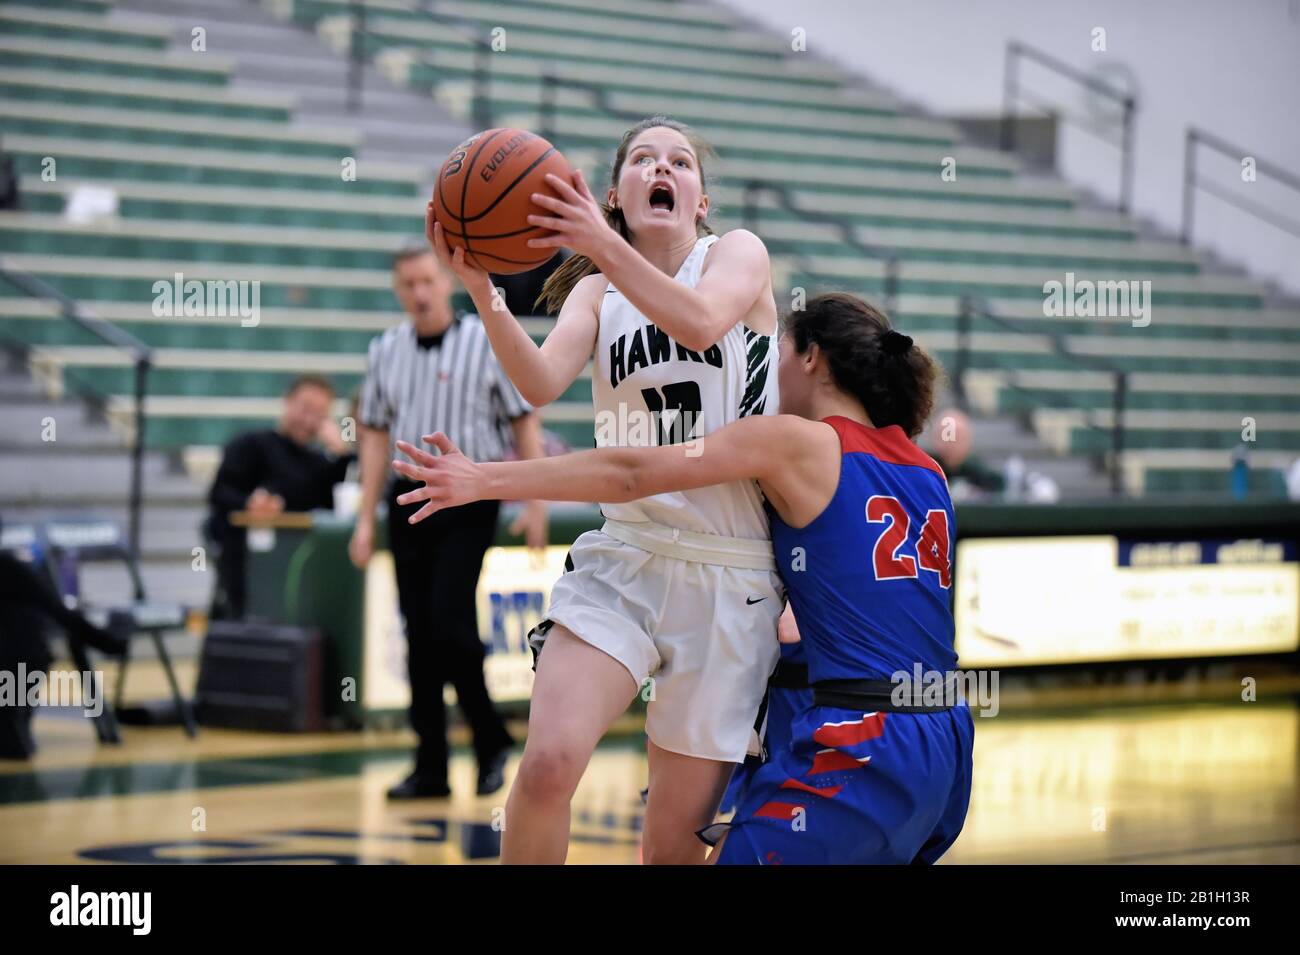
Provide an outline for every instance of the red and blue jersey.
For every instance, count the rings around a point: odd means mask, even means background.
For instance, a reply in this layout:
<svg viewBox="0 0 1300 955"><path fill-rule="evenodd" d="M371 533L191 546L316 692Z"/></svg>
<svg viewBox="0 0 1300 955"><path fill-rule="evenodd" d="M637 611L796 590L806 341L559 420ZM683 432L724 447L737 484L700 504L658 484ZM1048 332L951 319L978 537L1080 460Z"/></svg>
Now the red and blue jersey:
<svg viewBox="0 0 1300 955"><path fill-rule="evenodd" d="M842 454L838 487L826 509L804 528L791 528L768 506L773 548L803 640L811 682L840 679L887 679L900 670L911 674L918 662L927 673L955 670L951 553L956 530L953 508L943 470L895 425L876 429L834 415L823 420L839 434Z"/></svg>
<svg viewBox="0 0 1300 955"><path fill-rule="evenodd" d="M873 429L838 416L824 419L839 435L842 452L837 490L824 511L805 528L794 529L770 512L773 547L792 604L811 681L864 679L887 680L900 671L952 672L956 666L951 609L953 510L943 472L895 426ZM933 863L951 846L963 827L971 791L973 720L965 703L935 712L878 712L816 703L811 691L787 695L789 726L777 737L769 718L769 759L743 776L732 822L709 828L727 830L718 864Z"/></svg>

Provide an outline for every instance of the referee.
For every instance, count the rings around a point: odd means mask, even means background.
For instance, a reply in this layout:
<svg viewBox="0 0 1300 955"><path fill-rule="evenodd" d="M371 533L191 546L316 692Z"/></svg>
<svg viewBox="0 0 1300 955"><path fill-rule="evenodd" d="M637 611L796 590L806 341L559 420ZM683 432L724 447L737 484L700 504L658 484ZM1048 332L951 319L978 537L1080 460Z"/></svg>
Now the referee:
<svg viewBox="0 0 1300 955"><path fill-rule="evenodd" d="M449 796L444 685L451 682L471 731L478 765L477 793L482 796L501 789L512 739L489 697L483 675L484 649L478 632L476 590L483 558L496 533L500 501L484 501L444 510L413 526L406 520L418 507L397 505L395 498L419 485L395 478L386 487L396 436L418 444L422 435L443 431L474 460L501 460L513 444L522 458L542 457L538 418L501 370L478 317L455 315L450 303L454 279L440 266L432 249L425 245L400 251L393 262L394 291L408 318L371 341L359 409L362 498L349 553L354 564L364 568L373 552L376 511L382 493L388 502L389 541L395 565L400 608L408 642L408 668L411 693L410 721L419 739L413 772L388 792L390 800ZM542 502L529 502L510 531L524 534L529 547L543 547L547 541L546 512Z"/></svg>

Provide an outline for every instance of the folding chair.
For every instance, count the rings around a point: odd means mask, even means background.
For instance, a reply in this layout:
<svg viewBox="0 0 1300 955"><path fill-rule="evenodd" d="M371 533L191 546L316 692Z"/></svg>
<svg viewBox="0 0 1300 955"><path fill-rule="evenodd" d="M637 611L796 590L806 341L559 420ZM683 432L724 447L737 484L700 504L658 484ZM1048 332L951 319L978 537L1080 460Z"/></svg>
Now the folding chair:
<svg viewBox="0 0 1300 955"><path fill-rule="evenodd" d="M104 714L97 723L97 732L103 742L118 742L114 709L121 709L132 638L146 634L152 641L169 683L174 703L188 735L193 739L198 733L198 724L192 706L182 695L173 665L162 638L164 632L184 627L190 609L178 604L152 602L147 599L142 577L117 522L89 516L46 521L42 528L46 569L64 601L75 600L80 611L95 624L112 630L129 639L118 672L112 709L105 701ZM88 604L80 600L80 571L84 564L115 562L124 565L131 580L133 599L121 604ZM74 646L74 661L83 671L90 670L83 649Z"/></svg>

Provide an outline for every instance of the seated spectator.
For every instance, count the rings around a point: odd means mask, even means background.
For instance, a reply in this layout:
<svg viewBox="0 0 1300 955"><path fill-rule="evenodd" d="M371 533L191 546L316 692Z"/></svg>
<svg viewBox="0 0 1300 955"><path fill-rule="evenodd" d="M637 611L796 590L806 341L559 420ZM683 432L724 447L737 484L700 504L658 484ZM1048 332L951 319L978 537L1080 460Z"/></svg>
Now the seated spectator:
<svg viewBox="0 0 1300 955"><path fill-rule="evenodd" d="M943 469L954 501L1002 494L1006 486L1005 475L984 464L978 456L972 454L972 431L970 419L964 412L955 408L949 408L934 416L928 452Z"/></svg>
<svg viewBox="0 0 1300 955"><path fill-rule="evenodd" d="M122 656L126 647L125 637L95 626L80 613L67 607L43 572L13 554L0 551L0 670L16 681L20 668L29 674L49 669L55 659L46 638L46 629L52 626L63 630L70 647L92 647L112 656ZM29 759L37 749L29 726L34 714L27 698L27 688L14 682L14 699L0 700L0 759Z"/></svg>
<svg viewBox="0 0 1300 955"><path fill-rule="evenodd" d="M1019 454L1008 457L1002 471L988 466L972 452L972 427L969 417L961 410L950 408L933 417L929 453L943 467L953 501L966 501L989 497L1038 503L1053 503L1061 497L1058 485L1050 476L1028 469Z"/></svg>
<svg viewBox="0 0 1300 955"><path fill-rule="evenodd" d="M343 480L355 454L341 436L338 424L329 415L335 392L327 378L306 374L294 380L285 394L282 414L277 429L245 433L233 439L226 447L209 498L208 537L219 545L217 590L212 611L213 619L241 619L245 611L245 529L229 524L232 512L245 510L265 518L285 511L298 512L333 508L333 486Z"/></svg>

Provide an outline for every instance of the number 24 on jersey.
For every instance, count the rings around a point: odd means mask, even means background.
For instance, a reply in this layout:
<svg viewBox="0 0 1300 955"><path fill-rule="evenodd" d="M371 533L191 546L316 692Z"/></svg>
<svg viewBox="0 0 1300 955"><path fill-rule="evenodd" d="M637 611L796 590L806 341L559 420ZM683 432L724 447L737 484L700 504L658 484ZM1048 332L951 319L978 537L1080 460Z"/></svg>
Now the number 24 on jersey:
<svg viewBox="0 0 1300 955"><path fill-rule="evenodd" d="M947 590L951 585L950 535L947 511L940 509L929 509L915 548L915 557L908 553L901 553L907 541L911 520L901 502L892 496L874 495L868 501L866 507L866 521L887 524L877 541L872 557L876 580L913 579L918 576L918 569L936 573L941 587Z"/></svg>

